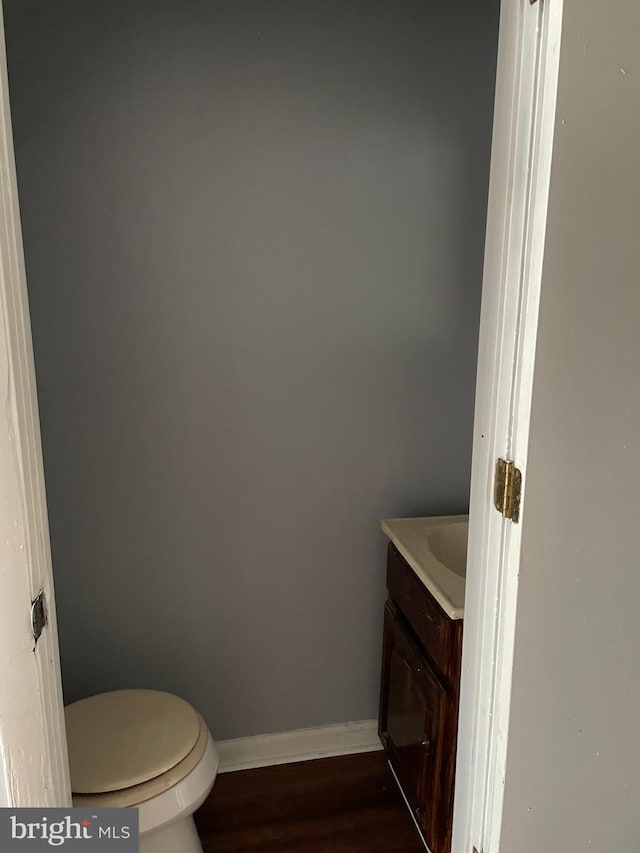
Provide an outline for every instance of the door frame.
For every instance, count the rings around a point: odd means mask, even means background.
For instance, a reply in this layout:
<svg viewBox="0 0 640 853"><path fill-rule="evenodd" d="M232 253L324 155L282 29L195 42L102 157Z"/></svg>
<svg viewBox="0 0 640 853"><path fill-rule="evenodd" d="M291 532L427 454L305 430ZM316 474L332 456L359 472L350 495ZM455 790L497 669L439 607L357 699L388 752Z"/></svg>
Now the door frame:
<svg viewBox="0 0 640 853"><path fill-rule="evenodd" d="M2 10L0 4L0 394L4 404L0 440L0 806L68 806L71 801L54 594L38 410L9 103L8 79ZM41 589L45 594L48 622L36 644L31 625L31 604Z"/></svg>
<svg viewBox="0 0 640 853"><path fill-rule="evenodd" d="M493 466L498 455L514 459L525 475L540 286L554 124L563 0L502 0L493 138L473 446L467 593L454 820L453 853L470 853L473 846L486 853L499 851L520 547L520 527L502 520L492 505ZM0 347L0 368L6 420L0 433L0 686L0 805L69 805L71 801L43 468L10 115L4 25L0 19L0 319L4 345ZM31 601L42 588L48 600L49 624L34 649L29 614Z"/></svg>
<svg viewBox="0 0 640 853"><path fill-rule="evenodd" d="M500 844L508 739L522 525L503 519L493 504L495 461L500 457L513 461L522 473L521 514L526 512L526 473L538 319L554 132L564 0L503 0L501 11L482 302L473 443L468 556L452 853L498 853Z"/></svg>

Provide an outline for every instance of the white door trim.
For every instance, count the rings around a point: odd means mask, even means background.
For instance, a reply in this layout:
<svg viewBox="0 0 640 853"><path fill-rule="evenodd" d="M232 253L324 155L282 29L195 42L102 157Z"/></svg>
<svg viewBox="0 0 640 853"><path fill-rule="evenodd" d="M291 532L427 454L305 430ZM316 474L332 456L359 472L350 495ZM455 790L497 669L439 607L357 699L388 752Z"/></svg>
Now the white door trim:
<svg viewBox="0 0 640 853"><path fill-rule="evenodd" d="M452 853L499 852L506 764L520 551L521 526L502 519L493 506L494 463L499 456L513 460L523 474L522 514L526 513L526 464L540 292L554 128L563 0L503 0L501 16L479 353L470 508L469 546Z"/></svg>
<svg viewBox="0 0 640 853"><path fill-rule="evenodd" d="M21 806L65 806L71 803L50 550L39 423L10 114L4 30L0 6L0 393L2 401L0 437L0 792L0 805ZM40 588L46 592L49 622L36 646L31 632L30 604Z"/></svg>

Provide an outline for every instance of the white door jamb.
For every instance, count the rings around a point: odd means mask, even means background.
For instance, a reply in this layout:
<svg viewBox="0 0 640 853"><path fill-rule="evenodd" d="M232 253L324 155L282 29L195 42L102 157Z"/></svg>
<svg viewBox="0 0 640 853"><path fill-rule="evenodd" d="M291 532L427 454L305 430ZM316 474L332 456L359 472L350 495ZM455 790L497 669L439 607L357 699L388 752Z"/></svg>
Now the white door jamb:
<svg viewBox="0 0 640 853"><path fill-rule="evenodd" d="M39 422L11 126L4 30L0 5L0 394L3 401L0 434L0 799L0 806L65 806L71 803L55 608ZM31 602L40 590L44 590L49 620L36 645L31 628Z"/></svg>

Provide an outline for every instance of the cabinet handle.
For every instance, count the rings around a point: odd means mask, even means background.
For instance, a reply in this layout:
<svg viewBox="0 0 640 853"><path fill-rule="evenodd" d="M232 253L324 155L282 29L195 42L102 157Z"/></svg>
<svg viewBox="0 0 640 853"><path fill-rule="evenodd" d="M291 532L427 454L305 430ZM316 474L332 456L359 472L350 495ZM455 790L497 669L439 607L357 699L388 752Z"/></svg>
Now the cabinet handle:
<svg viewBox="0 0 640 853"><path fill-rule="evenodd" d="M429 738L424 738L420 743L423 748L428 749L430 745L431 742Z"/></svg>

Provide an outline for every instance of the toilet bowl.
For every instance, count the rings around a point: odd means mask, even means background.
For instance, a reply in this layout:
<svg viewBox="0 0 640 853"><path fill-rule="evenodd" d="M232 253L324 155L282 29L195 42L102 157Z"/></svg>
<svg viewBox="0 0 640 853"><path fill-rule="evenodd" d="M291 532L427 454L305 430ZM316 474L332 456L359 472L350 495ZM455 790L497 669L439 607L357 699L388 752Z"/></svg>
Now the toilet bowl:
<svg viewBox="0 0 640 853"><path fill-rule="evenodd" d="M139 813L140 853L202 853L202 847L194 824L193 813L204 802L214 784L219 762L216 746L205 722L190 704L177 696L157 690L119 690L92 696L68 705L65 709L73 804L78 807L137 807Z"/></svg>

